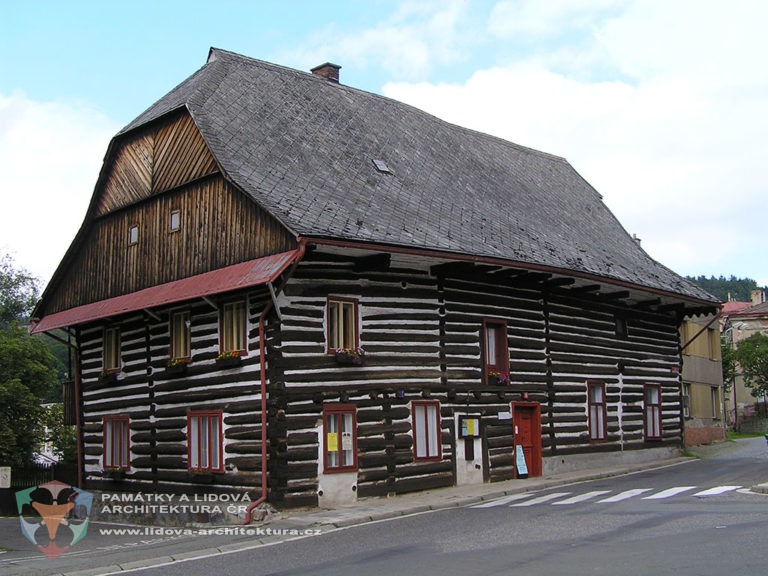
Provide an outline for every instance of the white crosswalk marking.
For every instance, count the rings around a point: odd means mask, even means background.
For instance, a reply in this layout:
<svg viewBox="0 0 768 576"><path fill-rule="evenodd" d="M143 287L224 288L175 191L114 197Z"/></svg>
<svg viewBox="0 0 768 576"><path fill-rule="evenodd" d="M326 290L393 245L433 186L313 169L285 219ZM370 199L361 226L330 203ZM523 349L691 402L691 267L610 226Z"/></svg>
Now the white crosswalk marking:
<svg viewBox="0 0 768 576"><path fill-rule="evenodd" d="M681 486L668 489L658 493L642 498L645 500L650 500L663 499L671 497L696 488L696 486Z"/></svg>
<svg viewBox="0 0 768 576"><path fill-rule="evenodd" d="M529 498L532 495L529 493L519 493L504 497L481 504L470 506L473 508L485 508L501 506L513 502Z"/></svg>
<svg viewBox="0 0 768 576"><path fill-rule="evenodd" d="M571 496L572 492L558 492L537 496L528 492L514 494L470 506L472 508L490 508L503 506L516 507L525 507L548 503L554 506L569 505L592 501L596 503L618 503L653 491L652 487L628 490L597 500L595 499L612 492L610 490L597 490ZM666 489L642 498L644 500L656 500L665 499L694 490L697 486L679 486ZM723 485L699 491L690 496L701 498L711 497L733 491L739 490L742 486L728 485Z"/></svg>
<svg viewBox="0 0 768 576"><path fill-rule="evenodd" d="M742 486L719 486L693 494L693 496L698 497L708 497L718 495L727 492L737 490Z"/></svg>
<svg viewBox="0 0 768 576"><path fill-rule="evenodd" d="M579 495L563 500L555 502L551 505L567 505L579 503L606 494L610 492L609 490L601 490L599 491L594 491Z"/></svg>
<svg viewBox="0 0 768 576"><path fill-rule="evenodd" d="M561 492L559 493L553 493L529 500L524 502L513 504L510 506L515 507L522 507L531 506L539 504L563 497L571 494L571 492Z"/></svg>
<svg viewBox="0 0 768 576"><path fill-rule="evenodd" d="M634 489L625 491L613 496L600 500L596 503L613 503L622 501L639 495L653 490L649 488L644 489Z"/></svg>

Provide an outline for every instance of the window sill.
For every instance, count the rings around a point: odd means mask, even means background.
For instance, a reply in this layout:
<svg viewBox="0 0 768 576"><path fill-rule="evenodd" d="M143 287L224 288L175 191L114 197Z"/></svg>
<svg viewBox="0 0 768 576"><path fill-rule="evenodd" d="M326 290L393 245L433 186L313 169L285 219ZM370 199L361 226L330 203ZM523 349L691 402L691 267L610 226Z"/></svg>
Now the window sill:
<svg viewBox="0 0 768 576"><path fill-rule="evenodd" d="M164 373L165 375L170 377L184 375L187 371L188 361L177 361L177 363L167 366Z"/></svg>
<svg viewBox="0 0 768 576"><path fill-rule="evenodd" d="M115 371L108 371L102 372L99 376L99 382L105 384L114 383L117 381L117 377L120 370Z"/></svg>

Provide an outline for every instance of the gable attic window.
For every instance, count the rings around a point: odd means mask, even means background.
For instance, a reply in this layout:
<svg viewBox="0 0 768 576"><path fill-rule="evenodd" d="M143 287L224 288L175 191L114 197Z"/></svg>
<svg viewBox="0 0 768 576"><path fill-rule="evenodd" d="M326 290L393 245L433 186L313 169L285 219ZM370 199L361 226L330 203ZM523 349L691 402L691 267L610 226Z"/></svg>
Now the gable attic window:
<svg viewBox="0 0 768 576"><path fill-rule="evenodd" d="M128 242L129 246L135 245L138 243L139 235L139 225L133 225L129 227L128 236Z"/></svg>
<svg viewBox="0 0 768 576"><path fill-rule="evenodd" d="M176 232L180 230L181 220L181 215L180 210L173 210L170 212L169 225L169 232Z"/></svg>

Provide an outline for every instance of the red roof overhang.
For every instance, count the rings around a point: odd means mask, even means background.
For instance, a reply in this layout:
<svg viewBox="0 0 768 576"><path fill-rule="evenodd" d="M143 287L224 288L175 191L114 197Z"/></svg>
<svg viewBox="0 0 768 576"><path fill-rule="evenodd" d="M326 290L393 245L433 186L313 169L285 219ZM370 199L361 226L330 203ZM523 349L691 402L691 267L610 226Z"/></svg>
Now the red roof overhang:
<svg viewBox="0 0 768 576"><path fill-rule="evenodd" d="M251 287L274 281L293 261L300 253L299 249L241 263L198 275L143 289L136 292L80 306L45 316L33 324L31 333L39 333L65 327L72 326L123 314Z"/></svg>

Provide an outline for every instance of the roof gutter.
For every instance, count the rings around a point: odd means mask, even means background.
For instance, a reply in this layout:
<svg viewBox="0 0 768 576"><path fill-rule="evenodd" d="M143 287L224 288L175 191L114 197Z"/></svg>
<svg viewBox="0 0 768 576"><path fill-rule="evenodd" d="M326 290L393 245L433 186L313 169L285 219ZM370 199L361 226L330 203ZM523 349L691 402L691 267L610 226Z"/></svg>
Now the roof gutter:
<svg viewBox="0 0 768 576"><path fill-rule="evenodd" d="M259 339L260 371L261 447L261 494L258 499L250 503L246 509L243 525L248 525L252 519L252 513L255 508L266 501L268 496L268 463L267 388L266 357L266 344L265 319L268 313L274 308L280 317L279 309L277 305L277 294L282 290L305 255L306 243L305 239L299 238L299 246L283 281L276 292L270 281L268 285L270 290L271 298L262 311L259 317Z"/></svg>

